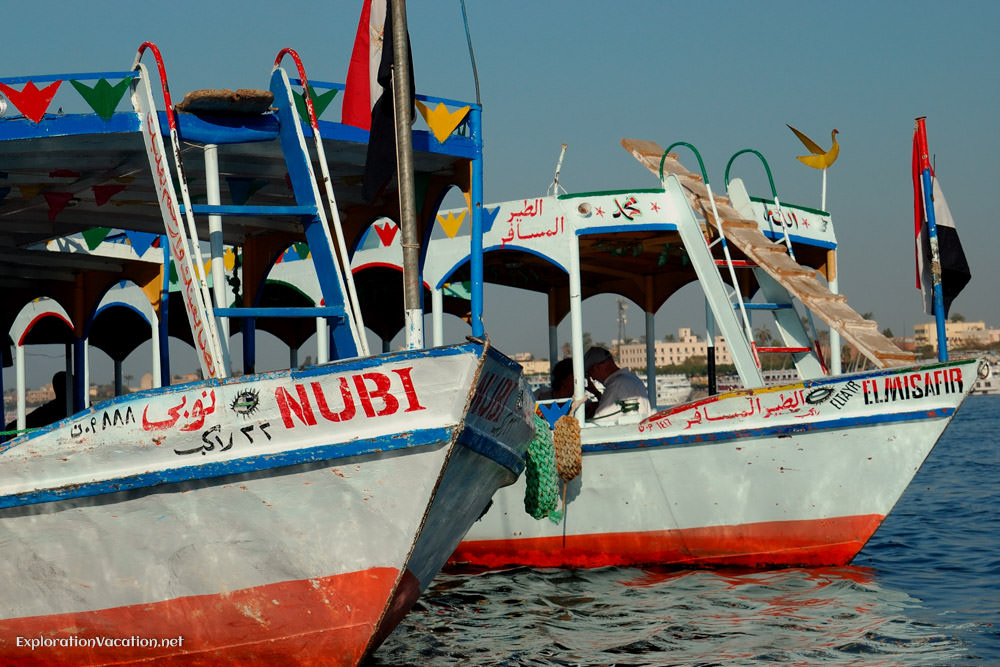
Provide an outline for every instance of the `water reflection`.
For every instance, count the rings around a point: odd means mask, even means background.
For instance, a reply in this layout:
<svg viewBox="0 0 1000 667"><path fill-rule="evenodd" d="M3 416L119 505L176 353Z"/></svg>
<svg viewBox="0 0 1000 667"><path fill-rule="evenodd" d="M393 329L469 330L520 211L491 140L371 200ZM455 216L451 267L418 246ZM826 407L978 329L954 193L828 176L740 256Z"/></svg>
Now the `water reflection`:
<svg viewBox="0 0 1000 667"><path fill-rule="evenodd" d="M760 664L778 662L796 665L840 664L889 665L953 664L962 660L963 644L948 628L910 619L906 609L919 603L904 592L881 585L869 567L803 569L758 572L684 571L615 568L569 571L524 569L477 575L441 575L375 656L372 665L585 665Z"/></svg>

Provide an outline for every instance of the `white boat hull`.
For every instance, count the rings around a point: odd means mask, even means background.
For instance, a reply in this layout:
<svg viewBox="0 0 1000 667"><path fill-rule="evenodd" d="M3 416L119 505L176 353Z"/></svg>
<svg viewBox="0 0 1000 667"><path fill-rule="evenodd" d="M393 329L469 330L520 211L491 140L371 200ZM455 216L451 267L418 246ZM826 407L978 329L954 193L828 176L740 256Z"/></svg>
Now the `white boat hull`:
<svg viewBox="0 0 1000 667"><path fill-rule="evenodd" d="M13 445L0 454L0 541L5 555L0 570L5 589L0 604L0 657L22 664L127 664L152 660L159 664L287 664L355 664L377 647L421 594L498 487L514 481L533 430L528 391L516 365L478 345L464 345L248 378L175 387L105 404ZM122 415L117 426L101 429L106 413ZM201 414L188 407L201 397ZM347 418L352 397L357 411Z"/></svg>
<svg viewBox="0 0 1000 667"><path fill-rule="evenodd" d="M472 527L450 562L488 568L516 565L574 567L651 564L703 567L835 566L847 563L857 554L891 510L935 444L976 379L975 360L915 369L896 369L757 390L735 392L685 404L653 416L638 425L582 429L582 475L568 484L563 523L532 519L523 513L524 480L497 493L491 511Z"/></svg>

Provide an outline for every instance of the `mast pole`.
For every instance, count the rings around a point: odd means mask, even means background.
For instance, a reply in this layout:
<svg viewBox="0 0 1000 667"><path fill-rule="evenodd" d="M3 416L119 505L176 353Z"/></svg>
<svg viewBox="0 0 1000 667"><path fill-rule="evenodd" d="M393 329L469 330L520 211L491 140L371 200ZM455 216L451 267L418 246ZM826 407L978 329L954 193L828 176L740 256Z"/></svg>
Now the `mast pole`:
<svg viewBox="0 0 1000 667"><path fill-rule="evenodd" d="M402 237L405 323L407 349L418 349L424 347L423 326L423 314L421 305L420 246L417 236L417 228L411 126L410 100L412 96L408 67L408 56L409 50L405 0L391 0L393 43L393 71L392 80L397 160L397 176Z"/></svg>

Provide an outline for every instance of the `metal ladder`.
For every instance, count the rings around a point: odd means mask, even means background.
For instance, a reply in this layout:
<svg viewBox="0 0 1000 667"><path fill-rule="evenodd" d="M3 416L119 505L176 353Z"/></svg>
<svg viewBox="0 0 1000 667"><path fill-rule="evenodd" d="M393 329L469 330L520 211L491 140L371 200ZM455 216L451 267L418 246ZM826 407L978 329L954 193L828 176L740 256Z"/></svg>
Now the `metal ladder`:
<svg viewBox="0 0 1000 667"><path fill-rule="evenodd" d="M743 267L752 270L765 302L746 304L747 308L769 312L773 315L778 334L782 342L781 346L758 346L757 351L761 353L789 353L800 377L807 380L828 375L816 334L810 335L807 331L794 299L785 287L753 262L747 260L742 263ZM734 208L741 211L743 202L749 203L750 199L741 179L734 179L727 184L727 191ZM794 251L785 229L784 231L784 246L790 258L795 261ZM815 332L815 327L812 321L811 312L807 311L810 328ZM776 208L781 209L775 193Z"/></svg>
<svg viewBox="0 0 1000 667"><path fill-rule="evenodd" d="M729 347L733 361L744 387L759 387L764 385L757 358L752 347L750 338L745 333L746 319L741 323L732 304L732 296L720 273L693 209L676 175L669 174L662 181L664 188L677 208L677 228L687 253L716 321Z"/></svg>
<svg viewBox="0 0 1000 667"><path fill-rule="evenodd" d="M280 144L296 203L291 206L260 206L225 204L192 205L180 153L180 143L176 117L171 102L162 59L154 43L143 43L132 67L140 73L132 82L132 102L138 115L171 251L183 288L183 296L204 377L227 377L230 373L228 342L220 333L220 318L244 318L244 342L253 337L255 319L261 317L297 317L324 318L330 328L329 335L334 358L346 358L366 354L367 348L352 282L348 301L343 268L346 252L315 117L311 112L318 154L327 188L327 201L334 213L341 253L337 254L287 75L278 63L286 50L280 52L271 75L270 90L274 97L277 121L276 137ZM195 215L226 217L235 216L291 216L299 219L309 246L325 305L312 307L224 307L214 304L209 290L195 224ZM183 202L178 202L165 152L159 117L155 107L146 69L139 61L146 48L154 53L159 71L173 152L174 172ZM213 139L213 143L244 143L247 139L233 138ZM303 87L308 97L308 85L296 55Z"/></svg>

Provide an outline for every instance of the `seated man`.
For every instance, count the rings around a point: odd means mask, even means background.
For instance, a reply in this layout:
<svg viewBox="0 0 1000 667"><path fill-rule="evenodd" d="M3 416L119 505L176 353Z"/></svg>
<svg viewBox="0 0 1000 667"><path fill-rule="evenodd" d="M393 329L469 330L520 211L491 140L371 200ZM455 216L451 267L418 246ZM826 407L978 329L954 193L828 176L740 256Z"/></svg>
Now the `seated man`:
<svg viewBox="0 0 1000 667"><path fill-rule="evenodd" d="M560 399L573 397L573 382L572 359L568 357L561 360L555 364L551 372L550 383L549 387L543 387L536 391L535 400Z"/></svg>
<svg viewBox="0 0 1000 667"><path fill-rule="evenodd" d="M626 421L639 421L651 413L646 385L631 370L618 367L609 351L602 347L593 346L587 351L584 358L585 372L588 378L588 390L598 398L598 403L587 405L587 419L612 423L624 417ZM604 387L603 392L598 391L592 380L600 382Z"/></svg>

